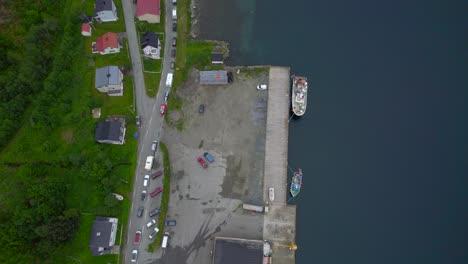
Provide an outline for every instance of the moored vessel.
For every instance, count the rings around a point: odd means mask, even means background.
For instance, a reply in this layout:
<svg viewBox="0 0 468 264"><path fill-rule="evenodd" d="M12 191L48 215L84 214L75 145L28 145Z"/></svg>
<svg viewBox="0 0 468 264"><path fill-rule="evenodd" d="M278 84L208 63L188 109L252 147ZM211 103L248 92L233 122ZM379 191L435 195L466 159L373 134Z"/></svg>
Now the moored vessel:
<svg viewBox="0 0 468 264"><path fill-rule="evenodd" d="M303 176L302 169L300 168L298 168L294 173L290 187L290 192L292 196L293 197L297 196L299 193L301 189L302 183L302 174Z"/></svg>
<svg viewBox="0 0 468 264"><path fill-rule="evenodd" d="M306 77L296 76L293 75L292 78L293 79L292 86L292 96L291 100L292 104L292 110L296 116L301 116L305 113L307 104L307 96L308 84L307 79Z"/></svg>

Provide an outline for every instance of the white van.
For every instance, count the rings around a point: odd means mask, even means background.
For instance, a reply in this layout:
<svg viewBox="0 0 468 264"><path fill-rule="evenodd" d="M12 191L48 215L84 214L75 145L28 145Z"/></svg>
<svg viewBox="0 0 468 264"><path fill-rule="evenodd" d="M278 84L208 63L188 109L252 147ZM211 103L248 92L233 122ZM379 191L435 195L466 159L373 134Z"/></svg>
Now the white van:
<svg viewBox="0 0 468 264"><path fill-rule="evenodd" d="M173 10L172 8L172 18L173 20L177 20L177 11L175 7Z"/></svg>
<svg viewBox="0 0 468 264"><path fill-rule="evenodd" d="M148 156L146 160L145 167L146 170L149 171L152 169L154 158L153 156Z"/></svg>
<svg viewBox="0 0 468 264"><path fill-rule="evenodd" d="M165 232L163 238L161 247L163 248L167 248L168 241L169 237L169 232Z"/></svg>
<svg viewBox="0 0 468 264"><path fill-rule="evenodd" d="M167 87L171 87L172 86L173 74L174 73L169 73L167 74L166 85Z"/></svg>

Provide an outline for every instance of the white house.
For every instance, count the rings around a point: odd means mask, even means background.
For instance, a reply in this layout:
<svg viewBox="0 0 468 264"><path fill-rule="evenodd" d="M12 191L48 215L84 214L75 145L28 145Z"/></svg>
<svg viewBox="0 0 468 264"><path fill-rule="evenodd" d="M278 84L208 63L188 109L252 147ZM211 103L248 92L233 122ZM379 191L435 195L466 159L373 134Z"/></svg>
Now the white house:
<svg viewBox="0 0 468 264"><path fill-rule="evenodd" d="M95 88L101 92L106 93L110 96L123 96L123 75L120 69L116 66L106 66L108 67L96 68L95 84Z"/></svg>
<svg viewBox="0 0 468 264"><path fill-rule="evenodd" d="M95 17L97 20L103 22L116 21L118 20L116 4L112 1L114 0L96 0L94 11L95 11Z"/></svg>
<svg viewBox="0 0 468 264"><path fill-rule="evenodd" d="M99 53L102 55L117 53L119 53L122 46L119 40L117 33L111 32L109 32L99 37L98 37L97 41L92 43L92 52L95 53Z"/></svg>
<svg viewBox="0 0 468 264"><path fill-rule="evenodd" d="M144 56L149 58L156 59L160 59L161 42L160 42L158 34L153 32L147 32L142 35L141 40L141 45L143 52Z"/></svg>

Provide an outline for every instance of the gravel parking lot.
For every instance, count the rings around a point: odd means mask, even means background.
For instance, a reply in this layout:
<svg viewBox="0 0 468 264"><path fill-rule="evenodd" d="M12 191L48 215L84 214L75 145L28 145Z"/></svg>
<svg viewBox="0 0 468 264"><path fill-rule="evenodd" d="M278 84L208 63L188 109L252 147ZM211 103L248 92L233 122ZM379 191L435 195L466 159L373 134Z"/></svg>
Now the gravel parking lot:
<svg viewBox="0 0 468 264"><path fill-rule="evenodd" d="M184 112L174 115L184 119L184 130L181 132L165 127L163 141L168 145L172 169L171 194L167 220L177 220L177 227L165 227L171 234L169 246L163 253L162 263L210 263L214 236L240 237L250 239L262 239L263 215L242 210L242 203L263 205L263 181L265 146L265 132L267 104L267 91L260 91L255 88L259 84L268 84L268 70L257 68L230 68L234 75L234 83L223 86L198 86L198 72L191 72L191 79L184 88L179 88L178 93L184 100ZM197 163L197 158L206 151L213 155L215 159L206 170ZM198 113L200 103L206 106L203 114ZM240 69L239 75L236 69Z"/></svg>

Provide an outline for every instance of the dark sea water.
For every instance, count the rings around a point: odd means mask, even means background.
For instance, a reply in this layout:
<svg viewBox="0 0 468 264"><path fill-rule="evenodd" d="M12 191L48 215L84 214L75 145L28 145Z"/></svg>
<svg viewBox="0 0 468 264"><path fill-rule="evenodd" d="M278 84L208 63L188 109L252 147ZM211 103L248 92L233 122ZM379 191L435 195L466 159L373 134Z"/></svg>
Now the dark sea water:
<svg viewBox="0 0 468 264"><path fill-rule="evenodd" d="M230 65L250 65L267 64L291 67L292 74L309 76L309 101L307 113L302 119L291 122L289 143L289 162L292 167L302 167L305 173L303 190L294 203L298 204L297 264L332 264L357 263L361 264L400 263L468 263L468 1L426 1L396 0L391 1L309 0L286 1L272 0L200 0L201 17L200 22L201 38L227 40L231 45Z"/></svg>

